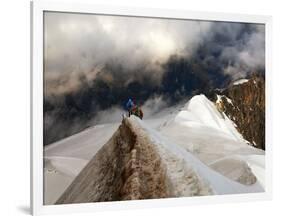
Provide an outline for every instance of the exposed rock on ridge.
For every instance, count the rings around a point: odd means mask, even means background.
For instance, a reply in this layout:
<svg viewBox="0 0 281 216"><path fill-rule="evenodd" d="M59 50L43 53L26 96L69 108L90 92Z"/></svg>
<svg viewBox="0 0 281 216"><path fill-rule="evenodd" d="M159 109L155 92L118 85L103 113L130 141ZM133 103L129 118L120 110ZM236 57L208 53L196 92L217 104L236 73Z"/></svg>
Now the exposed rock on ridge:
<svg viewBox="0 0 281 216"><path fill-rule="evenodd" d="M241 133L246 140L251 144L258 148L265 150L265 81L264 77L255 75L246 82L245 81L240 84L231 85L227 88L223 90L216 90L210 97L216 104L219 110L227 115L236 125L237 130Z"/></svg>
<svg viewBox="0 0 281 216"><path fill-rule="evenodd" d="M57 201L56 204L79 203L89 202L126 200L160 198L168 197L167 181L165 175L166 170L162 163L159 155L155 150L153 145L148 142L145 137L137 136L128 119L124 119L119 128L105 146L98 152L67 189Z"/></svg>

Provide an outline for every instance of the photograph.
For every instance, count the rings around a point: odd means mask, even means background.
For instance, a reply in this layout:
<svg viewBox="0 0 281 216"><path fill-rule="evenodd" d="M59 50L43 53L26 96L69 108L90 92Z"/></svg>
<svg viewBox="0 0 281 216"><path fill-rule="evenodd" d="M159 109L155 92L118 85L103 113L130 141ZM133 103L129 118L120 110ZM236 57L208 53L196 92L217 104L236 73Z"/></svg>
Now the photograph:
<svg viewBox="0 0 281 216"><path fill-rule="evenodd" d="M265 23L208 20L93 13L85 13L45 10L43 14L43 156L43 205L76 204L136 200L140 200L263 193L267 190L266 185L265 155L268 146L266 142L266 63Z"/></svg>

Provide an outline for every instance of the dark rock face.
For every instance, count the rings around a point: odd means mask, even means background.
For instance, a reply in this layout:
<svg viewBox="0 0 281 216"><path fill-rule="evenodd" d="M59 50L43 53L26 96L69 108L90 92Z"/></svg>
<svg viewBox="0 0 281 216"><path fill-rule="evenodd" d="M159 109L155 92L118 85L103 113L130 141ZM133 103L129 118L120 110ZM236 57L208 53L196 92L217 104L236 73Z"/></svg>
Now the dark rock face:
<svg viewBox="0 0 281 216"><path fill-rule="evenodd" d="M253 75L247 82L242 82L239 84L232 84L227 88L223 90L216 90L208 96L215 102L217 106L220 111L225 113L236 125L237 129L250 144L258 148L265 150L265 77L257 75Z"/></svg>

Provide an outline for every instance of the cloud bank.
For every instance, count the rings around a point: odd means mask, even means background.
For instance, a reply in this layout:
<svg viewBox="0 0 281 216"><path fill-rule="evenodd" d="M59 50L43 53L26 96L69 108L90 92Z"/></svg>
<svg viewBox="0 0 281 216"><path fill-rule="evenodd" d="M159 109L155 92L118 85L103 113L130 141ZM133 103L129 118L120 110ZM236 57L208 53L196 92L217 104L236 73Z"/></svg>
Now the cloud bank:
<svg viewBox="0 0 281 216"><path fill-rule="evenodd" d="M83 129L90 123L109 122L113 119L119 119L122 111L125 100L129 97L134 97L144 107L146 114L151 115L161 108L168 106L183 97L205 91L209 88L222 87L227 81L245 77L254 72L264 72L265 58L265 30L264 25L242 23L216 22L135 17L45 12L44 19L44 81L45 85L44 100L45 143L50 143ZM57 131L65 131L59 135Z"/></svg>
<svg viewBox="0 0 281 216"><path fill-rule="evenodd" d="M96 78L96 74L104 69L106 64L113 62L120 65L133 76L136 69L145 64L145 71L153 71L151 77L154 81L159 82L161 75L161 64L165 62L171 55L176 54L187 57L191 55L202 40L204 35L208 32L212 23L206 22L175 20L110 16L104 16L81 14L55 13L45 13L45 77L47 86L47 93L59 94L71 91L77 89L81 83L78 78L84 75L88 82Z"/></svg>

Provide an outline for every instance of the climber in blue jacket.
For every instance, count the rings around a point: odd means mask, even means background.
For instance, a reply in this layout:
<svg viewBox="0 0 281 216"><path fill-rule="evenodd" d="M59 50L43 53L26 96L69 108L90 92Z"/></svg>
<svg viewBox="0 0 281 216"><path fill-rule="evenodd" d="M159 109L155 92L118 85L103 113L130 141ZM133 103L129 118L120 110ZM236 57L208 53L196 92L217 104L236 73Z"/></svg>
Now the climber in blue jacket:
<svg viewBox="0 0 281 216"><path fill-rule="evenodd" d="M132 115L138 116L141 120L143 117L143 113L140 107L137 106L131 98L129 98L126 104L126 108L128 112L128 116L130 117Z"/></svg>

